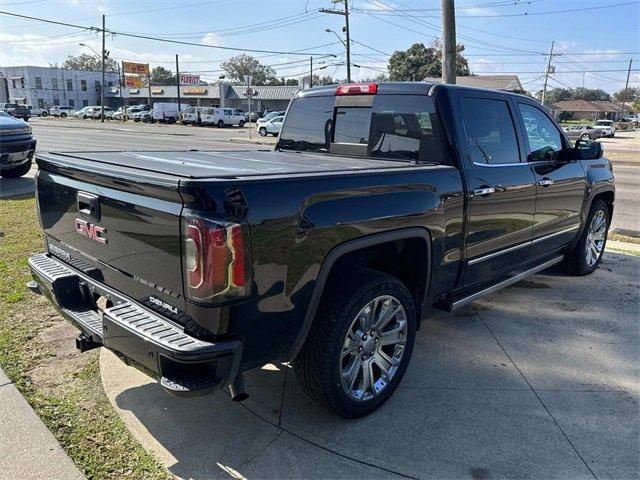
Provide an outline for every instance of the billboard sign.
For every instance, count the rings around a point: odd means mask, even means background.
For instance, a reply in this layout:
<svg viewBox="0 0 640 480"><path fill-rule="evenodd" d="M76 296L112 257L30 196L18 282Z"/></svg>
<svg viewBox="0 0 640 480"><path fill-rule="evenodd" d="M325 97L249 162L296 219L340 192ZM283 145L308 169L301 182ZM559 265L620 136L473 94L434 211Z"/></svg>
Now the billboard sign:
<svg viewBox="0 0 640 480"><path fill-rule="evenodd" d="M149 75L149 64L123 61L123 67L124 73L127 73L141 75Z"/></svg>
<svg viewBox="0 0 640 480"><path fill-rule="evenodd" d="M125 86L131 88L141 88L143 85L141 77L137 75L126 75L125 78Z"/></svg>
<svg viewBox="0 0 640 480"><path fill-rule="evenodd" d="M180 74L180 85L199 85L200 83L200 75L182 74Z"/></svg>

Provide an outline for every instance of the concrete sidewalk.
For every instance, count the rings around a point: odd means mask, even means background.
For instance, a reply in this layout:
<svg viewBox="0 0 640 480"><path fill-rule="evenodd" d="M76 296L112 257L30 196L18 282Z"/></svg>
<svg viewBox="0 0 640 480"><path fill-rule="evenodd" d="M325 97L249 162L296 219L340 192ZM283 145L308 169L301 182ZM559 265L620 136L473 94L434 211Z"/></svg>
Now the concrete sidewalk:
<svg viewBox="0 0 640 480"><path fill-rule="evenodd" d="M0 368L0 479L42 480L59 479L72 480L85 478L61 447L55 438L17 389Z"/></svg>

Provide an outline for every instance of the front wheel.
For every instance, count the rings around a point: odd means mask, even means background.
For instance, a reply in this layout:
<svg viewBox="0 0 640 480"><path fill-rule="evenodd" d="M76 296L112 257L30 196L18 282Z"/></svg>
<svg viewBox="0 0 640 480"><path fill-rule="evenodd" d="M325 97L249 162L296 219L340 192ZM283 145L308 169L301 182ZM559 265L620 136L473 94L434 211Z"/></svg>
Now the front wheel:
<svg viewBox="0 0 640 480"><path fill-rule="evenodd" d="M217 123L217 127L219 128L223 128L224 127L224 123L223 120L219 120Z"/></svg>
<svg viewBox="0 0 640 480"><path fill-rule="evenodd" d="M565 267L571 273L577 275L587 275L593 273L598 266L602 258L605 248L607 238L609 221L609 210L607 204L603 201L598 199L593 202L587 220L585 227L577 243L572 250L567 253L565 259Z"/></svg>
<svg viewBox="0 0 640 480"><path fill-rule="evenodd" d="M580 136L580 139L585 140L590 140L591 138L589 134L585 133Z"/></svg>
<svg viewBox="0 0 640 480"><path fill-rule="evenodd" d="M62 118L67 118L67 114L65 113L61 113L60 116Z"/></svg>
<svg viewBox="0 0 640 480"><path fill-rule="evenodd" d="M267 135L267 131L265 127L260 127L262 128L259 128L258 132L260 136L265 137Z"/></svg>
<svg viewBox="0 0 640 480"><path fill-rule="evenodd" d="M245 121L243 120L241 120L238 125L239 125L240 128L243 128L245 125Z"/></svg>
<svg viewBox="0 0 640 480"><path fill-rule="evenodd" d="M375 270L364 270L336 279L330 291L324 295L316 318L302 350L293 363L304 390L313 401L346 418L354 418L369 414L384 404L391 396L399 384L409 363L415 339L416 321L415 308L411 295L403 283L393 276Z"/></svg>

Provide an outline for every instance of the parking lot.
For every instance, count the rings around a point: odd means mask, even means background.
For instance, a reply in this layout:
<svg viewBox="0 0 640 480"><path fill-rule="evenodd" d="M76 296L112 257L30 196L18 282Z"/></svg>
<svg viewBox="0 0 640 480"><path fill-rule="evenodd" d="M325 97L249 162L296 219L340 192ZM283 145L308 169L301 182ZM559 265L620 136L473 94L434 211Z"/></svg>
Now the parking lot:
<svg viewBox="0 0 640 480"><path fill-rule="evenodd" d="M288 365L268 365L246 376L250 399L242 404L233 403L224 392L197 399L176 399L165 394L157 384L104 349L101 354L101 373L106 394L136 438L179 478L367 478L576 479L588 478L629 480L638 476L640 335L638 298L640 258L607 253L599 270L590 277L569 277L557 270L547 271L492 295L455 314L439 313L424 321L418 334L410 368L393 398L382 409L360 420L343 420L308 402Z"/></svg>

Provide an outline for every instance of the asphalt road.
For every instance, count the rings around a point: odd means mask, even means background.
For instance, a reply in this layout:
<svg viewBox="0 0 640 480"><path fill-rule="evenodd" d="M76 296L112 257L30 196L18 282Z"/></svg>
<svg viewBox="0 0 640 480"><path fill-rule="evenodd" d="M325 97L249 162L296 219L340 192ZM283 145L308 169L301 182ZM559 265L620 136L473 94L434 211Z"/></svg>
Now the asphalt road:
<svg viewBox="0 0 640 480"><path fill-rule="evenodd" d="M140 124L90 121L34 118L31 122L35 135L38 140L38 151L103 150L151 150L210 149L233 150L264 148L271 148L264 145L230 143L229 138L249 138L248 128L231 127L222 129L194 127L175 125ZM640 187L640 130L628 133L619 131L614 139L603 139L606 155L612 160L616 179L616 205L612 227L636 231L640 231L640 195L638 191ZM34 182L27 178L12 180L0 179L0 196L14 195L30 191ZM35 169L30 172L31 178L35 173ZM255 130L253 138L259 138Z"/></svg>

